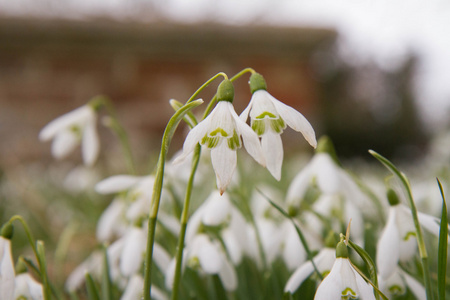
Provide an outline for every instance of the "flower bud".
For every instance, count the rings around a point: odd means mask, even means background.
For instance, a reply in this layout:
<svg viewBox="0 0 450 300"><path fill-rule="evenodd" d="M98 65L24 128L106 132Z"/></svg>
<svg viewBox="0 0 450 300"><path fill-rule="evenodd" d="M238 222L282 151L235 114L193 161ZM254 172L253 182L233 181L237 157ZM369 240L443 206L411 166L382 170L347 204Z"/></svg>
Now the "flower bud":
<svg viewBox="0 0 450 300"><path fill-rule="evenodd" d="M396 193L393 189L389 188L387 192L387 198L390 205L390 206L394 206L400 203L400 201Z"/></svg>
<svg viewBox="0 0 450 300"><path fill-rule="evenodd" d="M218 87L217 92L217 101L224 101L233 102L234 96L234 87L231 81L227 79L226 79L222 81Z"/></svg>
<svg viewBox="0 0 450 300"><path fill-rule="evenodd" d="M257 73L253 73L250 77L250 81L249 81L251 93L253 94L255 92L259 90L267 90L267 86L265 80L261 74Z"/></svg>
<svg viewBox="0 0 450 300"><path fill-rule="evenodd" d="M347 246L344 241L341 241L337 244L336 249L336 258L340 258L338 257L344 258L348 258L348 251Z"/></svg>

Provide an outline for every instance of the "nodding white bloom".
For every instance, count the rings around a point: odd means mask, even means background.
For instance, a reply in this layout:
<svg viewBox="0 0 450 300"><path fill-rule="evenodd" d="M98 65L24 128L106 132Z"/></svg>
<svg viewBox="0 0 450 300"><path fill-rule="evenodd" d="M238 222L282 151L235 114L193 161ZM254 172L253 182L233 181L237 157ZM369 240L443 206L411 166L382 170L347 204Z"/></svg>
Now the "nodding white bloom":
<svg viewBox="0 0 450 300"><path fill-rule="evenodd" d="M65 284L65 287L68 292L74 292L82 286L85 281L85 274L88 273L98 278L101 276L103 259L103 255L100 251L92 252L90 256L73 270L68 277Z"/></svg>
<svg viewBox="0 0 450 300"><path fill-rule="evenodd" d="M100 194L108 194L121 193L120 198L127 203L126 204L123 212L120 212L118 207L111 214L111 216L119 217L119 212L121 217L125 216L125 219L131 222L137 221L147 213L150 206L153 189L153 184L156 179L152 176L142 176L120 175L116 175L107 178L99 182L95 187L96 192ZM163 189L162 202L167 196L167 192L166 194Z"/></svg>
<svg viewBox="0 0 450 300"><path fill-rule="evenodd" d="M280 135L287 126L287 125L296 131L301 132L310 145L315 148L317 144L315 133L311 125L303 115L291 107L279 101L267 92L264 78L259 73L253 73L250 78L250 88L252 93L252 97L250 102L246 109L241 113L240 118L245 122L250 114L252 128L261 139L261 143L264 154L266 160L267 168L278 181L281 177L281 170L283 158L283 147Z"/></svg>
<svg viewBox="0 0 450 300"><path fill-rule="evenodd" d="M98 156L100 147L96 127L97 117L94 105L87 104L61 116L47 124L39 133L39 139L42 141L46 141L53 140L51 151L54 157L61 159L65 157L77 147L82 142L82 155L84 163L89 166L94 164Z"/></svg>
<svg viewBox="0 0 450 300"><path fill-rule="evenodd" d="M382 292L390 299L396 296L400 296L405 294L408 289L415 295L416 299L426 299L426 291L423 285L411 276L402 270L398 266L394 271L388 278L384 278L381 276L379 276L379 287Z"/></svg>
<svg viewBox="0 0 450 300"><path fill-rule="evenodd" d="M314 299L317 300L335 300L350 299L371 300L375 300L373 289L361 276L353 267L348 258L348 252L347 247L343 241L338 243L336 250L336 259L328 275L324 279L317 289Z"/></svg>
<svg viewBox="0 0 450 300"><path fill-rule="evenodd" d="M43 296L43 288L41 284L34 279L27 273L22 273L17 275L15 279L15 283L16 285L14 295L14 299L23 299L36 300L40 300L44 299Z"/></svg>
<svg viewBox="0 0 450 300"><path fill-rule="evenodd" d="M2 229L2 234L0 237L0 299L13 299L13 297L15 286L15 273L13 261L11 251L11 243L10 239L12 235L12 229L8 234L4 234L6 230Z"/></svg>
<svg viewBox="0 0 450 300"><path fill-rule="evenodd" d="M187 264L192 268L201 270L207 274L217 274L221 280L226 291L234 291L237 287L237 276L236 271L224 252L218 241L211 241L207 235L203 234L200 234L196 236L187 248Z"/></svg>
<svg viewBox="0 0 450 300"><path fill-rule="evenodd" d="M216 106L209 116L202 121L189 132L183 146L183 153L174 160L174 163L180 162L186 158L194 149L198 143L206 147L211 150L211 160L216 176L217 186L221 194L225 191L232 178L237 163L236 150L242 146L241 137L242 136L243 143L248 153L261 165L265 165L265 160L258 137L250 127L238 117L232 104L234 93L234 88L230 80L225 80L218 86L217 96L218 102Z"/></svg>
<svg viewBox="0 0 450 300"><path fill-rule="evenodd" d="M410 208L400 202L395 192L391 188L388 191L388 199L391 206L389 208L388 220L378 242L376 258L378 270L381 277L386 278L390 277L396 269L399 261L406 261L412 258L416 252L417 248L416 240L412 237L416 237L416 232ZM439 237L440 220L438 218L418 212L418 217L420 225L428 231Z"/></svg>
<svg viewBox="0 0 450 300"><path fill-rule="evenodd" d="M293 294L310 275L315 271L313 265L310 260L309 260L297 268L295 272L290 277L284 289L284 292L289 292ZM330 271L336 258L335 249L330 247L326 247L321 249L319 253L313 258L314 263L319 271L323 276L327 275Z"/></svg>
<svg viewBox="0 0 450 300"><path fill-rule="evenodd" d="M221 237L233 263L237 265L240 263L244 252L247 246L247 236L245 230L242 229L246 227L245 220L241 213L233 206L227 194L220 195L219 191L213 191L200 207L196 210L189 220L186 231L186 243L188 247L199 232L198 232L200 228L204 229L204 226L211 227L220 228Z"/></svg>

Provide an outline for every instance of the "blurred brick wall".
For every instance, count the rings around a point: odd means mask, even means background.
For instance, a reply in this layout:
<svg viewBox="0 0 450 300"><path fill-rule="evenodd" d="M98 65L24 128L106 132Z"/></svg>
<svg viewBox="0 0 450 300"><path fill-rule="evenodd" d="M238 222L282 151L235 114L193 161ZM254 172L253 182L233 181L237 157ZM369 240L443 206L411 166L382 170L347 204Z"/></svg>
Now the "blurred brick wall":
<svg viewBox="0 0 450 300"><path fill-rule="evenodd" d="M300 111L313 122L318 88L310 61L311 55L316 51L330 48L336 36L335 31L324 29L298 28L225 27L211 24L185 26L165 24L128 24L102 20L88 22L52 20L29 20L1 19L0 27L0 167L49 156L49 145L40 143L37 138L39 130L47 123L58 116L86 103L93 95L104 94L111 98L125 127L131 134L131 139L138 152L157 147L164 127L173 111L167 101L172 98L184 102L202 83L221 70L231 75L246 67L252 67L265 76L272 94ZM235 104L238 113L244 109L250 98L247 81L248 75L235 84L237 97ZM200 95L208 101L214 94L218 81ZM104 149L114 149L107 133Z"/></svg>

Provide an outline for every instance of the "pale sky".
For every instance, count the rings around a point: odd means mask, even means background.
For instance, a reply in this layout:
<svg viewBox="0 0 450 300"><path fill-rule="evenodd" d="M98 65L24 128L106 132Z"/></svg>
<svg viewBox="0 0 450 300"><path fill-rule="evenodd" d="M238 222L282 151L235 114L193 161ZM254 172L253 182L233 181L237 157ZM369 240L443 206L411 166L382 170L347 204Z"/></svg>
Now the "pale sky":
<svg viewBox="0 0 450 300"><path fill-rule="evenodd" d="M142 6L152 2L156 11L165 18L175 22L188 23L200 21L214 21L234 25L257 24L272 24L278 26L328 26L336 28L340 35L341 54L353 61L373 60L386 69L395 68L410 51L416 53L420 59L415 90L423 115L435 119L447 120L447 115L450 111L450 1L446 0L293 0L136 0L17 0L0 0L0 13L12 15L34 14L44 16L64 16L77 19L85 16L106 15L120 19L138 19L149 21L148 16L142 12Z"/></svg>

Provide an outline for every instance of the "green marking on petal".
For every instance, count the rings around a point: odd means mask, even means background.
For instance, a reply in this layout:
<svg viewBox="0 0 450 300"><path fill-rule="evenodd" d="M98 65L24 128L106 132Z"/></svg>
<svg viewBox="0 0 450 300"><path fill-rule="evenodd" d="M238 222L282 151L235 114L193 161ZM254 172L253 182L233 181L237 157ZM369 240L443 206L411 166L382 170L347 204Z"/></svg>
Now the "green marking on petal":
<svg viewBox="0 0 450 300"><path fill-rule="evenodd" d="M224 130L221 128L219 127L213 131L208 134L211 136L217 136L219 134L223 137L228 137L228 133Z"/></svg>
<svg viewBox="0 0 450 300"><path fill-rule="evenodd" d="M341 292L341 299L357 299L358 297L356 293L349 287L346 288L346 289Z"/></svg>
<svg viewBox="0 0 450 300"><path fill-rule="evenodd" d="M404 288L398 285L393 285L389 287L390 294L391 293L395 295L401 295L405 293L406 292Z"/></svg>
<svg viewBox="0 0 450 300"><path fill-rule="evenodd" d="M286 125L283 119L280 116L280 118L273 120L270 121L270 125L273 131L277 133L281 134L284 128L285 130L286 126Z"/></svg>
<svg viewBox="0 0 450 300"><path fill-rule="evenodd" d="M409 232L404 236L403 240L405 241L409 240L410 237L416 237L416 233L411 231Z"/></svg>
<svg viewBox="0 0 450 300"><path fill-rule="evenodd" d="M205 145L209 148L214 148L219 145L221 139L223 138L227 138L229 135L226 131L219 127L218 128L208 134L207 134L201 139L200 144Z"/></svg>
<svg viewBox="0 0 450 300"><path fill-rule="evenodd" d="M233 134L233 136L232 137L228 139L228 146L231 150L235 150L241 147L240 140L239 136L238 135L234 129Z"/></svg>
<svg viewBox="0 0 450 300"><path fill-rule="evenodd" d="M70 131L76 135L77 137L81 138L82 136L82 132L80 127L76 125L74 125L70 127Z"/></svg>
<svg viewBox="0 0 450 300"><path fill-rule="evenodd" d="M278 117L272 113L266 111L264 112L260 115L255 118L256 119L265 119L263 118L267 117L275 119Z"/></svg>
<svg viewBox="0 0 450 300"><path fill-rule="evenodd" d="M263 135L265 132L266 128L265 124L265 120L256 120L256 119L252 121L252 126L251 126L253 130L259 136Z"/></svg>

